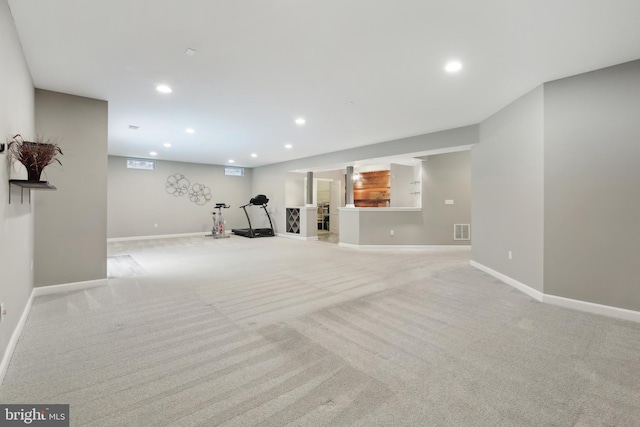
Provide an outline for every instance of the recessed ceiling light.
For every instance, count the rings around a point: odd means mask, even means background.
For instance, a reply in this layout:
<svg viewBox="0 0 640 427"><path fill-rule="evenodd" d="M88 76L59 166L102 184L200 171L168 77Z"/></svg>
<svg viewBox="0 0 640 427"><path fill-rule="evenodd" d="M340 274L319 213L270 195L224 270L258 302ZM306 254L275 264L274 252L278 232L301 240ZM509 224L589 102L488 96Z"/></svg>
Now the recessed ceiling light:
<svg viewBox="0 0 640 427"><path fill-rule="evenodd" d="M193 134L195 133L195 130L192 128L186 128L185 131L186 133Z"/></svg>
<svg viewBox="0 0 640 427"><path fill-rule="evenodd" d="M231 159L230 160L229 158L228 163L234 163L235 161Z"/></svg>
<svg viewBox="0 0 640 427"><path fill-rule="evenodd" d="M134 125L130 125L127 127L131 130L135 130L139 129L139 126Z"/></svg>
<svg viewBox="0 0 640 427"><path fill-rule="evenodd" d="M252 153L251 156L252 158L256 158L257 156L257 154L256 153Z"/></svg>
<svg viewBox="0 0 640 427"><path fill-rule="evenodd" d="M298 125L303 125L307 122L306 121L304 118L300 117L295 120L295 123Z"/></svg>
<svg viewBox="0 0 640 427"><path fill-rule="evenodd" d="M172 89L168 86L163 84L156 86L156 90L159 92L167 94L172 92Z"/></svg>
<svg viewBox="0 0 640 427"><path fill-rule="evenodd" d="M149 152L149 155L153 156L157 156L158 153L154 151L150 151L152 152Z"/></svg>
<svg viewBox="0 0 640 427"><path fill-rule="evenodd" d="M196 54L196 50L191 48L187 48L185 51L185 55L192 56L194 56Z"/></svg>
<svg viewBox="0 0 640 427"><path fill-rule="evenodd" d="M460 71L462 68L462 64L458 61L449 61L445 66L445 70L450 73L454 73Z"/></svg>
<svg viewBox="0 0 640 427"><path fill-rule="evenodd" d="M164 147L169 148L171 147L171 143L167 142L163 144Z"/></svg>
<svg viewBox="0 0 640 427"><path fill-rule="evenodd" d="M291 149L292 147L292 145L290 144L286 144L284 147L287 149Z"/></svg>

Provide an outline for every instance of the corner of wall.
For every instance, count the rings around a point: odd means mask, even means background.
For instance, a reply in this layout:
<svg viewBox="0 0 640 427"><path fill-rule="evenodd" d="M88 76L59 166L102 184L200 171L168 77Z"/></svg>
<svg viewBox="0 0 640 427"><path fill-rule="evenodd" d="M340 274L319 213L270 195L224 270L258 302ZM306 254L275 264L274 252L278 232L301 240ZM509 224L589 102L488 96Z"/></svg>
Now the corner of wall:
<svg viewBox="0 0 640 427"><path fill-rule="evenodd" d="M32 265L34 249L34 222L33 205L26 202L21 204L18 190L13 189L15 198L8 204L10 187L6 184L10 178L22 178L23 172L9 164L6 150L0 154L0 257L2 264L0 271L0 302L4 303L7 314L0 326L0 352L3 360L0 369L3 376L21 330L22 313L28 312L33 285L33 274ZM0 68L0 99L8 99L12 102L0 102L0 134L3 141L6 136L18 133L31 137L35 134L34 125L34 89L30 73L7 2L0 3L0 57L2 61Z"/></svg>

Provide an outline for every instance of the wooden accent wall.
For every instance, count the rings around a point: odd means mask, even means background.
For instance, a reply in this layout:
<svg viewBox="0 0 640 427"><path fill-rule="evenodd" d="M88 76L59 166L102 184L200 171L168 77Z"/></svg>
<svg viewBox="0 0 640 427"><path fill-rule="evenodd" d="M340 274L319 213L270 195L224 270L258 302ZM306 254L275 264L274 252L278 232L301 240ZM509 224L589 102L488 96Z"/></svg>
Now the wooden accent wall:
<svg viewBox="0 0 640 427"><path fill-rule="evenodd" d="M360 173L360 179L354 182L354 205L357 207L386 207L386 203L390 201L390 170L383 171L365 172Z"/></svg>

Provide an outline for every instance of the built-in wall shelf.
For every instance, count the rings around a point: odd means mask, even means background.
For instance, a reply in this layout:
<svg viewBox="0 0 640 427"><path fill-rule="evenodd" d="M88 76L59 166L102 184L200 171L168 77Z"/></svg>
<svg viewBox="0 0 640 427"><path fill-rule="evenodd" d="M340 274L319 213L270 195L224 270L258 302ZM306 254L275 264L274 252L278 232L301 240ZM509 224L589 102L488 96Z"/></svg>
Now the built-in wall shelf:
<svg viewBox="0 0 640 427"><path fill-rule="evenodd" d="M301 227L301 223L300 208L286 208L287 223L286 224L286 233L300 234Z"/></svg>
<svg viewBox="0 0 640 427"><path fill-rule="evenodd" d="M21 191L21 204L24 203L24 197L23 195L24 189L28 189L29 199L29 203L31 203L31 190L43 190L54 191L58 189L47 181L31 181L25 180L9 179L9 204L11 204L11 192L12 186L20 187Z"/></svg>
<svg viewBox="0 0 640 427"><path fill-rule="evenodd" d="M319 204L317 208L317 220L318 230L330 231L330 204Z"/></svg>

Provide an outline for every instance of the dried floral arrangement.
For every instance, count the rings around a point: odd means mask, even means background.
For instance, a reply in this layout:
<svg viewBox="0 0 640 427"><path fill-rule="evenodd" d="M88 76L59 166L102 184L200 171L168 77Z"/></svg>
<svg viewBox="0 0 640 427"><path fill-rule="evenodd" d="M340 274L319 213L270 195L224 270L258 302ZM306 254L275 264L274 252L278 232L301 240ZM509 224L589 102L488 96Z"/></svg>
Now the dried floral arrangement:
<svg viewBox="0 0 640 427"><path fill-rule="evenodd" d="M40 176L44 168L52 163L56 162L61 165L62 164L57 156L64 155L57 142L50 138L37 137L35 141L26 141L20 134L16 134L8 144L7 148L12 159L23 164L27 171L29 181L40 181Z"/></svg>

